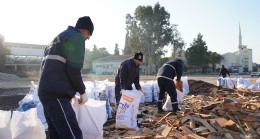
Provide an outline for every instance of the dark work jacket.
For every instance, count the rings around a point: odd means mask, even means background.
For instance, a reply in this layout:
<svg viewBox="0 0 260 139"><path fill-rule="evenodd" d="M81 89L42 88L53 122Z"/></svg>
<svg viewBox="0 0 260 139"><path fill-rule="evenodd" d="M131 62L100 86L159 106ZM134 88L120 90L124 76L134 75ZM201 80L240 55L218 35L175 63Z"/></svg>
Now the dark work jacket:
<svg viewBox="0 0 260 139"><path fill-rule="evenodd" d="M224 79L226 77L228 73L229 77L230 75L227 69L225 68L221 68L219 75L219 76L222 75Z"/></svg>
<svg viewBox="0 0 260 139"><path fill-rule="evenodd" d="M120 85L121 89L126 89L126 87L131 87L134 82L136 89L141 89L141 87L139 81L139 66L136 66L133 57L122 62L119 68L115 79L116 83Z"/></svg>
<svg viewBox="0 0 260 139"><path fill-rule="evenodd" d="M81 70L83 66L84 57L85 53L85 41L80 31L70 25L66 30L59 34L46 48L44 53L44 57L48 59L43 60L41 68L41 75L39 83L38 91L38 95L41 96L59 98L71 98L76 94L74 93L78 92L82 95L85 91L85 86L82 79L81 74ZM56 58L47 58L53 56Z"/></svg>
<svg viewBox="0 0 260 139"><path fill-rule="evenodd" d="M172 80L176 77L174 76L177 76L177 79L175 80L180 81L183 71L183 65L181 61L179 60L174 60L176 61L171 61L167 62L159 69L157 74L157 78L161 77L164 78L171 80Z"/></svg>

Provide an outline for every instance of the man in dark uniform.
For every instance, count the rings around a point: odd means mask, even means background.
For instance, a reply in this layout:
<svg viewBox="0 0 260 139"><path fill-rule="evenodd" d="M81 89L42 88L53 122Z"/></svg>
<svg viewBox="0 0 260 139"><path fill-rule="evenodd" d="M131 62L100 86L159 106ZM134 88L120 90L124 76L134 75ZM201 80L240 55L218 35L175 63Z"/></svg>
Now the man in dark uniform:
<svg viewBox="0 0 260 139"><path fill-rule="evenodd" d="M142 62L143 58L143 56L142 52L138 52L140 53L135 53L134 57L128 59L123 61L120 66L117 72L117 74L115 80L115 93L117 105L118 105L121 97L121 90L132 90L132 84L134 83L136 89L141 91L141 87L139 81L139 66Z"/></svg>
<svg viewBox="0 0 260 139"><path fill-rule="evenodd" d="M230 73L229 72L225 67L223 64L222 67L220 71L219 76L220 76L221 74L224 79L227 75L228 74L230 78Z"/></svg>
<svg viewBox="0 0 260 139"><path fill-rule="evenodd" d="M90 38L93 32L94 28L93 24L89 16L85 16L78 19L75 27L70 26L64 31L59 34L45 49L43 61L41 67L41 75L39 83L38 91L38 95L40 100L43 105L45 118L48 124L48 130L50 139L82 139L83 137L82 133L77 121L75 113L70 102L71 99L75 96L76 92L80 93L80 97L79 102L83 104L87 101L87 96L85 92L85 86L82 79L81 74L81 70L83 66L84 57L85 53L85 41Z"/></svg>
<svg viewBox="0 0 260 139"><path fill-rule="evenodd" d="M176 112L181 110L178 108L177 95L176 88L177 87L178 90L182 91L182 84L181 79L180 81L183 71L183 64L181 60L177 60L173 61L170 61L165 63L159 70L157 74L157 80L160 91L159 93L158 104L157 103L158 109L158 113L164 112L162 108L164 96L166 91L169 95L170 96L173 110L173 114L176 115ZM173 80L175 77L176 75L177 77L176 82L176 86Z"/></svg>

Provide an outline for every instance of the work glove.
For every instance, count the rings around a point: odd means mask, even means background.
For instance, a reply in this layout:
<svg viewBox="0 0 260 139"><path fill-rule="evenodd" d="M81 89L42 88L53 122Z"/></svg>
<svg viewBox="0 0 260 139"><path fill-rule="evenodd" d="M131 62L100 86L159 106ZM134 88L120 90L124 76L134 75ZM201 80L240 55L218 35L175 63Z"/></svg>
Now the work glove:
<svg viewBox="0 0 260 139"><path fill-rule="evenodd" d="M180 90L179 91L183 92L183 82L181 81L176 81L175 85L176 83L176 89Z"/></svg>
<svg viewBox="0 0 260 139"><path fill-rule="evenodd" d="M85 104L88 100L87 94L85 93L81 95L80 94L80 99L78 100L79 102L79 104Z"/></svg>

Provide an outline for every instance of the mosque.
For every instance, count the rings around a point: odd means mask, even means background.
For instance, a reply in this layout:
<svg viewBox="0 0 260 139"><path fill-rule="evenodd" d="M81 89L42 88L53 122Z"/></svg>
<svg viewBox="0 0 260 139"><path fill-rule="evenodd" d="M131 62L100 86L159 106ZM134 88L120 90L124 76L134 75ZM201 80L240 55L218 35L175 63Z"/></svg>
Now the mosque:
<svg viewBox="0 0 260 139"><path fill-rule="evenodd" d="M224 65L225 67L230 69L231 71L236 73L251 72L252 70L252 49L250 49L245 45L242 44L242 38L240 24L239 25L239 38L238 51L231 53L229 52L222 55L224 58L221 62L220 66L221 65Z"/></svg>

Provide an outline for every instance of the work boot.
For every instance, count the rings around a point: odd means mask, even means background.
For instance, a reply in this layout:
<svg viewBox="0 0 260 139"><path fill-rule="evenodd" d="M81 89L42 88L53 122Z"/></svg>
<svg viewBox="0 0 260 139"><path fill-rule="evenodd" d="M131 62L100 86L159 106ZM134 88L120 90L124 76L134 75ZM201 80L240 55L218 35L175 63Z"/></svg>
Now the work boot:
<svg viewBox="0 0 260 139"><path fill-rule="evenodd" d="M172 114L175 115L177 115L177 112L181 111L179 107L178 108L178 103L174 103L176 104L172 104L173 112Z"/></svg>
<svg viewBox="0 0 260 139"><path fill-rule="evenodd" d="M159 102L157 103L158 113L164 113L165 112L162 108L162 102L157 101Z"/></svg>

